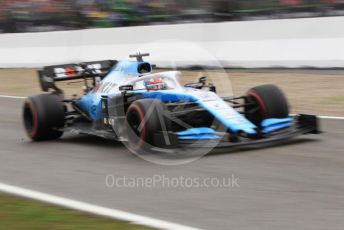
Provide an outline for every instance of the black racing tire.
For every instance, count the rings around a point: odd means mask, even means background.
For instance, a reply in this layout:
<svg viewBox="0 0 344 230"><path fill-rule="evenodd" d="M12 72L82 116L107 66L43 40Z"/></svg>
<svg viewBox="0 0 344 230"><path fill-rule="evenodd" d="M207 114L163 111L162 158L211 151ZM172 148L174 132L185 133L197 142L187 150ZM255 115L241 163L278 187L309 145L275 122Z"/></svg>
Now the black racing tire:
<svg viewBox="0 0 344 230"><path fill-rule="evenodd" d="M289 113L289 105L286 97L280 88L276 86L271 84L266 84L268 85L263 85L255 87L249 90L247 94L247 102L252 104L245 107L245 114L247 118L255 124L259 126L264 119L273 118L284 118L288 117Z"/></svg>
<svg viewBox="0 0 344 230"><path fill-rule="evenodd" d="M51 140L60 138L63 134L63 132L57 129L63 128L65 123L65 108L63 103L57 95L53 94L42 94L40 95L32 96L26 99L23 108L23 121L25 129L30 139L36 141Z"/></svg>
<svg viewBox="0 0 344 230"><path fill-rule="evenodd" d="M125 124L129 146L133 150L138 152L139 151L150 149L151 146L154 146L154 137L157 132L169 130L170 124L166 118L165 114L166 112L166 106L160 100L154 99L142 99L134 102L130 105L127 111Z"/></svg>

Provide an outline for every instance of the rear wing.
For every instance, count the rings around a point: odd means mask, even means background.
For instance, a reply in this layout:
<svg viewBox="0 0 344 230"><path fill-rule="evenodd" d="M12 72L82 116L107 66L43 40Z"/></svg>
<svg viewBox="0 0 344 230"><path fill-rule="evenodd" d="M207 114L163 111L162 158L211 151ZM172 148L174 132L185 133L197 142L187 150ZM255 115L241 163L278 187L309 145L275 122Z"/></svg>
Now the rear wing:
<svg viewBox="0 0 344 230"><path fill-rule="evenodd" d="M86 62L78 64L69 64L49 66L44 67L43 69L38 71L39 80L42 90L46 92L50 90L56 91L59 95L63 91L54 84L59 81L65 81L81 79L93 79L93 86L95 86L97 79L103 79L109 72L118 62L114 60L105 60L103 61Z"/></svg>

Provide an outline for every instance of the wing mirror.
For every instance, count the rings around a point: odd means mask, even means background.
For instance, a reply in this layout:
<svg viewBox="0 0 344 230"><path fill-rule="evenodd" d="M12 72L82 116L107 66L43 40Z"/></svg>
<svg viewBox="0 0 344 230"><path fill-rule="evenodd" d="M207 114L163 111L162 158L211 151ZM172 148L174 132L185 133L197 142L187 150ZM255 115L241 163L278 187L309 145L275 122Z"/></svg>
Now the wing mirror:
<svg viewBox="0 0 344 230"><path fill-rule="evenodd" d="M207 77L205 76L203 76L198 79L198 83L205 85L207 81Z"/></svg>

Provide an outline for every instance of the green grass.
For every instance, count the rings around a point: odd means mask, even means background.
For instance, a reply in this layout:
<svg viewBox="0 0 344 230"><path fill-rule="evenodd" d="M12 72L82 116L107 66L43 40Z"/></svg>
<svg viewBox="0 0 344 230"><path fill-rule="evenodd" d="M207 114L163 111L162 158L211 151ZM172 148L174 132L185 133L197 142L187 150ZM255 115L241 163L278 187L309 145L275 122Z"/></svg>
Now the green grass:
<svg viewBox="0 0 344 230"><path fill-rule="evenodd" d="M14 197L0 193L0 230L6 230L11 229L15 230L20 229L31 230L70 230L74 229L93 230L98 229L105 230L109 229L114 230L146 230L151 229L144 227L130 224L122 221L118 221L94 216L45 204L30 200Z"/></svg>

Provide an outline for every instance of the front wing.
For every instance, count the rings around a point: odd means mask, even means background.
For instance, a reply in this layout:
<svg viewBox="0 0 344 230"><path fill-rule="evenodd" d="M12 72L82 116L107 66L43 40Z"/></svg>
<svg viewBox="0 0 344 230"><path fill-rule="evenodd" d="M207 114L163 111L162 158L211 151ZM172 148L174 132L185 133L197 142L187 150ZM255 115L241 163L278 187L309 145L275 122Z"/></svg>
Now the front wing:
<svg viewBox="0 0 344 230"><path fill-rule="evenodd" d="M157 149L161 148L165 149L168 148L172 149L179 148L209 148L214 150L212 151L222 151L234 148L243 147L263 147L267 145L281 143L301 135L312 134L317 134L321 133L320 128L319 119L313 115L309 115L302 114L294 116L292 125L290 127L286 128L267 134L261 134L251 138L242 138L240 137L228 138L228 140L184 140L180 139L176 133L166 133L168 134L162 132L155 135L155 145L159 147ZM166 135L168 135L168 140L169 144L166 144Z"/></svg>

